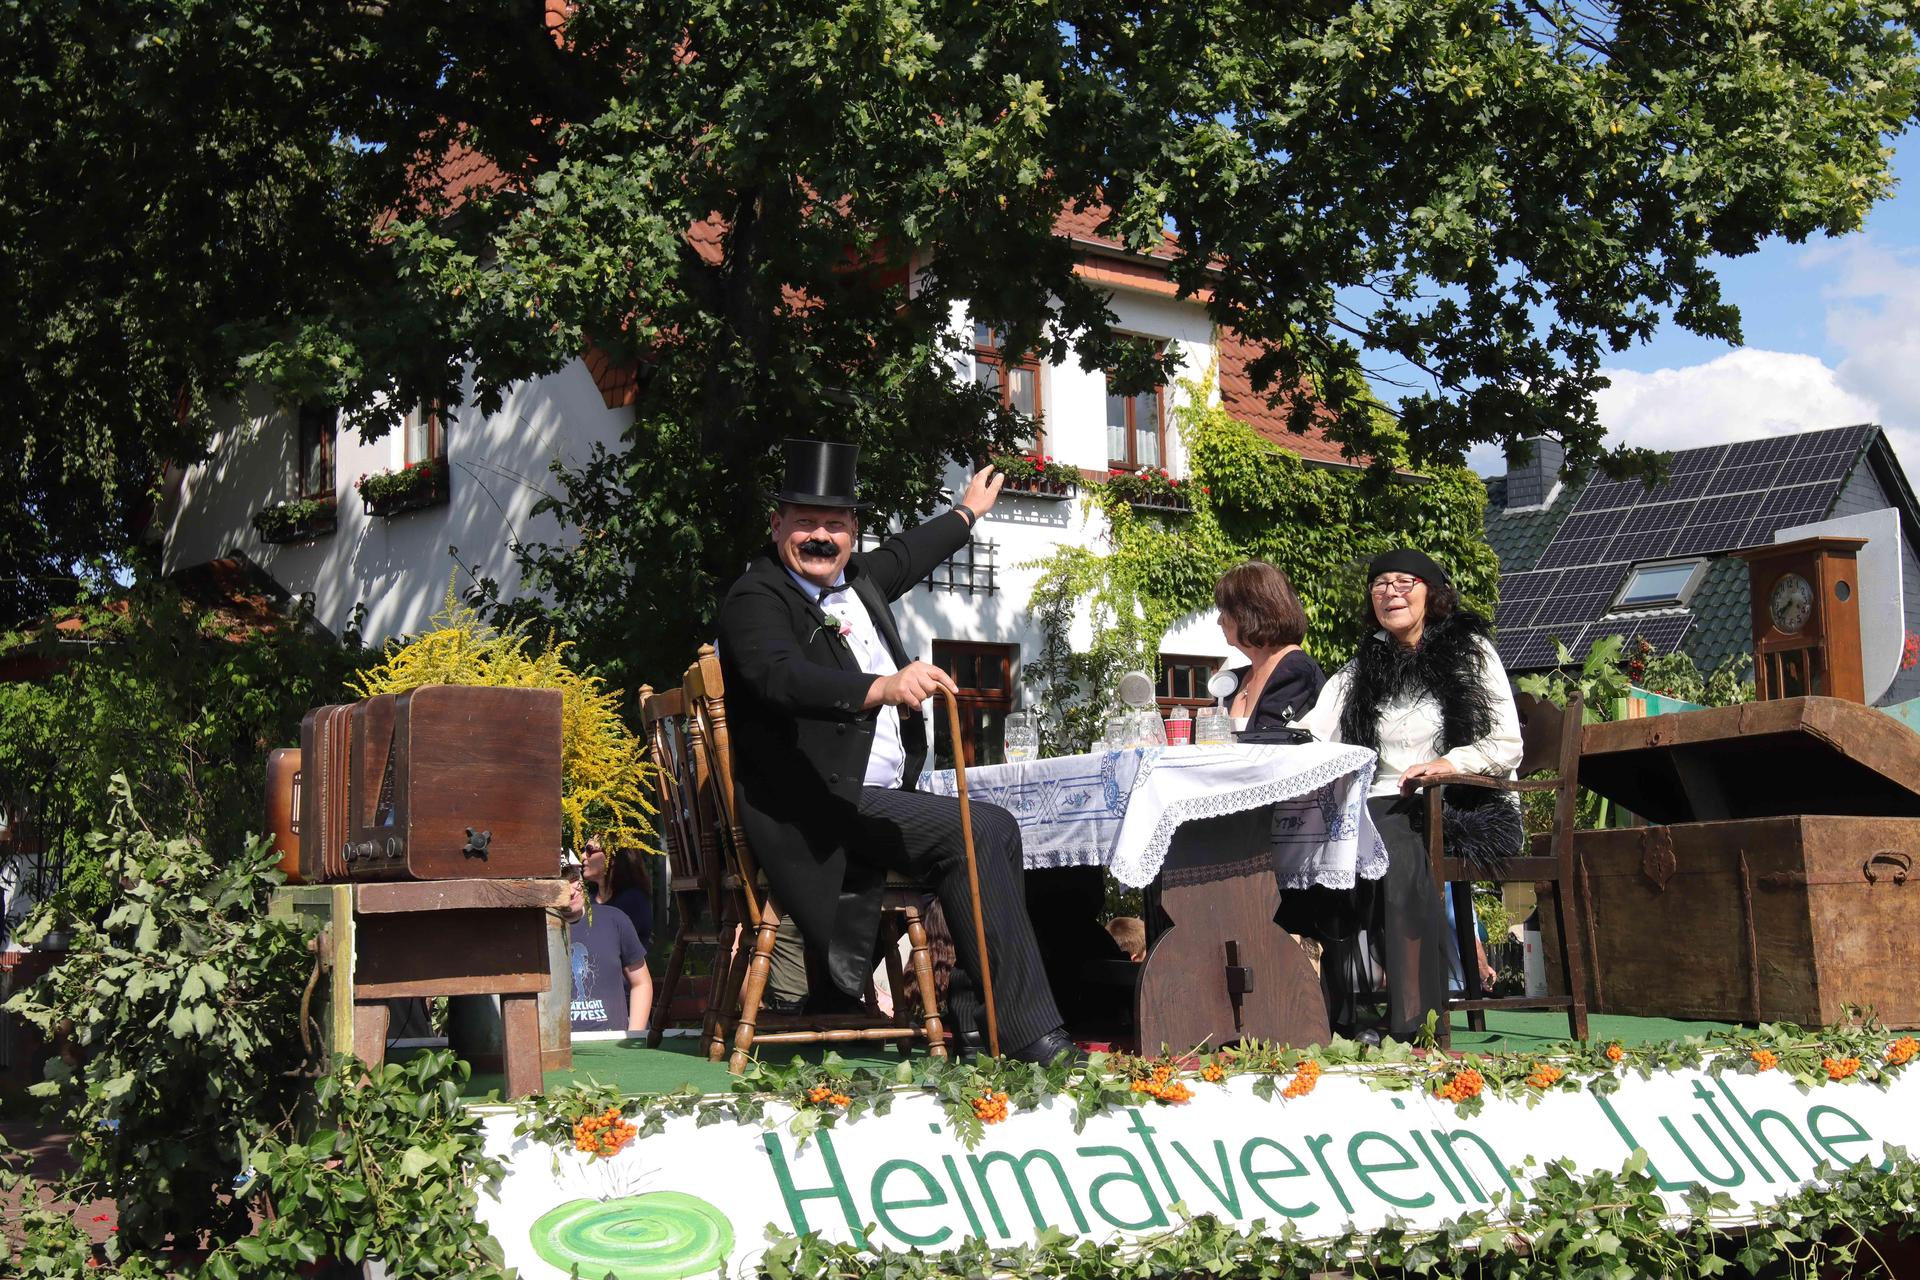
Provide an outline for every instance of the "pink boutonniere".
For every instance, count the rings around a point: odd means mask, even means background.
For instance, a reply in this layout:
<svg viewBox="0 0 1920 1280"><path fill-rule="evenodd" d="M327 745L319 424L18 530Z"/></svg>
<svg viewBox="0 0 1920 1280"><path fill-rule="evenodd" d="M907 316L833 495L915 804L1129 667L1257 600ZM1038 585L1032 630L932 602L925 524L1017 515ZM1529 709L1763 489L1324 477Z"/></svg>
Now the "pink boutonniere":
<svg viewBox="0 0 1920 1280"><path fill-rule="evenodd" d="M824 631L846 643L852 631L850 623L842 617L829 612L823 612L823 622L816 628L815 637Z"/></svg>

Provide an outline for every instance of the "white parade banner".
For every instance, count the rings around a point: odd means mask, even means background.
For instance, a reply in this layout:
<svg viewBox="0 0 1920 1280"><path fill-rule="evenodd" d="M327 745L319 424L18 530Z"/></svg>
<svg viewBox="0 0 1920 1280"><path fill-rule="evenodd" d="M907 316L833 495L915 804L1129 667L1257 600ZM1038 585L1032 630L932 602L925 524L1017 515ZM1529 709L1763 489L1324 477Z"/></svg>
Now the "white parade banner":
<svg viewBox="0 0 1920 1280"><path fill-rule="evenodd" d="M1783 1073L1713 1075L1689 1069L1623 1078L1616 1093L1547 1091L1533 1105L1491 1097L1471 1119L1426 1093L1369 1089L1364 1072L1330 1068L1305 1098L1261 1100L1246 1076L1196 1088L1189 1103L1130 1106L1089 1119L1076 1133L1070 1098L1014 1112L968 1151L932 1094L907 1090L888 1112L814 1131L802 1144L786 1126L794 1111L770 1104L764 1126L672 1118L662 1131L604 1158L514 1134L516 1116L506 1108L483 1108L487 1150L508 1172L480 1215L527 1280L612 1274L620 1280L751 1274L772 1229L876 1246L938 1252L974 1235L995 1244L1030 1243L1046 1227L1093 1240L1157 1232L1179 1224L1176 1207L1276 1232L1289 1221L1308 1238L1379 1228L1394 1216L1416 1227L1436 1227L1526 1187L1549 1161L1568 1160L1581 1172L1619 1172L1638 1149L1676 1213L1693 1186L1725 1192L1751 1211L1810 1183L1817 1168L1883 1160L1886 1146L1920 1147L1920 1078L1802 1089Z"/></svg>

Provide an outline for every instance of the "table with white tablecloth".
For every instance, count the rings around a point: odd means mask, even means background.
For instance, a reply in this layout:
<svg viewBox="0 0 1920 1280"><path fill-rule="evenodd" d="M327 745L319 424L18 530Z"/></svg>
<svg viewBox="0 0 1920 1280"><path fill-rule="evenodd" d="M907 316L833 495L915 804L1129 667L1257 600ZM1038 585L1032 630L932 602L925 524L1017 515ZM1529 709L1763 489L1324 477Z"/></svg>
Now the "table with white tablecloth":
<svg viewBox="0 0 1920 1280"><path fill-rule="evenodd" d="M1374 752L1342 744L1310 743L1294 745L1248 744L1139 748L970 768L966 775L970 796L1008 809L1020 824L1026 865L1031 869L1099 865L1129 887L1145 887L1158 875L1176 829L1183 823L1270 806L1272 863L1281 888L1351 888L1359 878L1376 879L1385 873L1386 853L1364 804L1376 768ZM952 770L923 773L919 789L949 796L957 789Z"/></svg>
<svg viewBox="0 0 1920 1280"><path fill-rule="evenodd" d="M1307 743L1137 748L973 768L965 773L970 798L1004 807L1019 822L1028 870L1100 866L1128 887L1152 887L1167 928L1156 936L1145 964L1138 967L1134 1022L1143 1051L1254 1037L1304 1043L1326 1037L1326 1013L1305 955L1273 921L1281 892L1345 888L1385 875L1387 855L1365 803L1377 763L1373 751L1339 744ZM922 774L921 790L956 795L956 776L949 770Z"/></svg>

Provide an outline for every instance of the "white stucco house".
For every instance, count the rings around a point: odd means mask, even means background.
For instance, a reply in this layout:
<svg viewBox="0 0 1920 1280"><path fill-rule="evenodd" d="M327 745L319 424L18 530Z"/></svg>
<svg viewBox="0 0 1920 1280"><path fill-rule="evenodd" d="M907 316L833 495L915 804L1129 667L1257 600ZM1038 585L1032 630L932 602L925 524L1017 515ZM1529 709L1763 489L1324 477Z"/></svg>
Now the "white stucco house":
<svg viewBox="0 0 1920 1280"><path fill-rule="evenodd" d="M266 397L229 407L208 460L168 472L157 518L168 573L220 558L245 557L294 595L310 596L317 621L339 635L364 605L361 632L369 644L422 629L442 604L452 577L464 588L469 570L495 579L508 600L524 591L512 543L563 540L568 532L531 509L553 480L548 464L583 465L596 444L616 448L631 417L632 378L593 355L521 385L489 416L470 401L367 444L323 414L275 411ZM903 636L913 653L949 668L972 693L969 733L979 754L998 757L1000 716L1019 702L1021 664L1041 641L1028 611L1038 560L1062 544L1098 545L1106 521L1087 501L1008 493L977 529L972 543L900 603ZM982 380L1035 417L1040 451L1097 478L1116 466L1158 466L1184 477L1188 460L1170 411L1188 391L1177 382L1146 397L1109 396L1105 374L1066 365L1005 364L989 333L956 308L954 324L977 339L957 363L956 377ZM1060 230L1076 244L1081 274L1108 287L1120 330L1166 346L1178 356L1183 379L1219 369L1212 394L1278 443L1313 462L1348 466L1329 440L1290 433L1247 382L1248 343L1216 330L1200 300L1180 298L1158 263L1096 236L1090 214L1064 219ZM394 515L374 515L355 488L360 476L444 458L446 481ZM1162 649L1180 672L1217 664L1230 654L1209 610L1169 632ZM331 518L265 535L254 523L261 509L303 498L331 504ZM957 493L967 479L956 466L946 480Z"/></svg>

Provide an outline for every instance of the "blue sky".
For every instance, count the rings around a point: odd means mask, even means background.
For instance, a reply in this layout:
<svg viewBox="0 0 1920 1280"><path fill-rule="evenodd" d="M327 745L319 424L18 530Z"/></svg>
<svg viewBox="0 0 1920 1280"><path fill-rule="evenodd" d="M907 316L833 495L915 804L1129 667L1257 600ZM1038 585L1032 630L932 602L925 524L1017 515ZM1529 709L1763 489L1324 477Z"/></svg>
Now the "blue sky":
<svg viewBox="0 0 1920 1280"><path fill-rule="evenodd" d="M1874 209L1861 233L1797 245L1774 240L1752 255L1719 262L1724 295L1742 311L1745 344L1739 348L1703 339L1667 324L1649 344L1615 355L1607 365L1615 384L1597 398L1610 442L1677 448L1870 421L1886 427L1910 479L1920 482L1920 136L1911 133L1898 140L1893 168L1901 183L1893 195ZM1504 470L1497 450L1482 447L1469 462L1484 474Z"/></svg>

